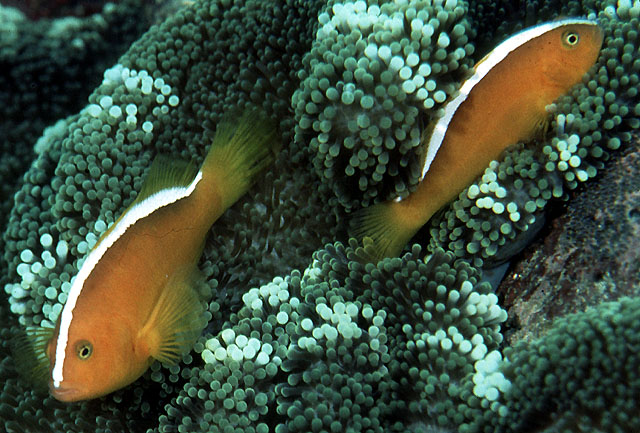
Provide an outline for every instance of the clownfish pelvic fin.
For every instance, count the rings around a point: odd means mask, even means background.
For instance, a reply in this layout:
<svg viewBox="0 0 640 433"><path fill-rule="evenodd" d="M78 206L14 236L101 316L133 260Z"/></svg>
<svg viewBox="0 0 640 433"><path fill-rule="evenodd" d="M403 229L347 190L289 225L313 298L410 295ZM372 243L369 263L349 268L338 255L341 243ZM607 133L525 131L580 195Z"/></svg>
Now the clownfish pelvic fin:
<svg viewBox="0 0 640 433"><path fill-rule="evenodd" d="M163 363L171 365L176 364L184 353L188 352L206 324L204 309L199 300L194 287L204 278L197 269L187 269L188 276L183 271L167 281L167 288L161 292L160 297L145 324L137 335L136 350Z"/></svg>

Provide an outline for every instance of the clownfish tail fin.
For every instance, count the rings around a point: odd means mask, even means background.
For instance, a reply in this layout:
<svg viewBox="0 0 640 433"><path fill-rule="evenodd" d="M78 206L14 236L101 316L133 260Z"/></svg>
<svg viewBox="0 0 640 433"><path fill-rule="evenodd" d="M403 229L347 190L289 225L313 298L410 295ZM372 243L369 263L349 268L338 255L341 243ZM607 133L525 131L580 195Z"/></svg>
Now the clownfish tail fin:
<svg viewBox="0 0 640 433"><path fill-rule="evenodd" d="M262 172L272 164L281 141L276 124L264 113L255 108L245 111L238 119L237 113L233 112L223 117L218 126L211 147L202 167L203 179L208 178L218 184L224 210L240 198L251 186Z"/></svg>
<svg viewBox="0 0 640 433"><path fill-rule="evenodd" d="M31 384L36 391L47 392L48 387L49 371L50 362L46 354L46 348L54 333L54 328L50 327L39 327L35 326L19 330L17 335L13 337L10 345L15 363L16 369L20 376L26 381Z"/></svg>
<svg viewBox="0 0 640 433"><path fill-rule="evenodd" d="M195 288L202 277L196 268L190 272L179 273L167 282L168 287L163 290L155 306L145 324L137 336L136 349L165 364L173 365L180 361L182 355L190 351L196 340L206 325L207 319L204 309L201 304Z"/></svg>
<svg viewBox="0 0 640 433"><path fill-rule="evenodd" d="M415 233L416 229L407 226L398 215L397 203L393 202L386 202L373 205L355 212L350 223L351 228L350 235L360 241L369 238L365 244L371 262L378 261L386 257L394 257L399 256L403 248Z"/></svg>

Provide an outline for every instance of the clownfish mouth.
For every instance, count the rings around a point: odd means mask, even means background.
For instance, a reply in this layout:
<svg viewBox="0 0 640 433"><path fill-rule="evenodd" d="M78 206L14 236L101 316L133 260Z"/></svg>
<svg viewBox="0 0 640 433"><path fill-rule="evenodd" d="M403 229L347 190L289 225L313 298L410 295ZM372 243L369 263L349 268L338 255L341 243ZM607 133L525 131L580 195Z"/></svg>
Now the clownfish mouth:
<svg viewBox="0 0 640 433"><path fill-rule="evenodd" d="M60 387L56 387L50 382L49 387L50 394L55 398L60 401L67 402L71 402L76 401L80 399L80 394L78 390L74 388L61 386Z"/></svg>

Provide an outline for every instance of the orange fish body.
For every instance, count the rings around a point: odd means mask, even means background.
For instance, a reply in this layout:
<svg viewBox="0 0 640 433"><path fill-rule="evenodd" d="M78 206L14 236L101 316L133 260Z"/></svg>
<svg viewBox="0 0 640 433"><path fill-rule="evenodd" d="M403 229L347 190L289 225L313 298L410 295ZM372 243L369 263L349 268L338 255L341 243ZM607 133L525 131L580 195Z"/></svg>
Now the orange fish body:
<svg viewBox="0 0 640 433"><path fill-rule="evenodd" d="M257 175L272 161L276 140L275 128L253 111L241 118L237 126L223 122L219 127L208 155L199 172L190 165L160 157L154 161L140 193L134 202L102 236L86 257L72 284L67 301L55 327L43 348L48 364L50 393L61 401L78 401L102 396L128 385L142 375L154 360L170 363L176 363L185 351L189 350L205 324L202 307L195 289L199 276L197 265L208 232L213 222L247 190Z"/></svg>
<svg viewBox="0 0 640 433"><path fill-rule="evenodd" d="M443 206L457 197L459 193L479 176L492 160L497 159L508 146L517 142L530 140L543 129L548 118L546 107L576 84L596 61L603 39L602 31L593 21L568 19L539 25L513 36L501 44L476 65L473 76L463 84L458 95L445 106L443 117L437 121L428 139L423 176L416 190L403 200L381 203L362 210L353 218L357 238L372 237L378 258L398 255L410 238Z"/></svg>
<svg viewBox="0 0 640 433"><path fill-rule="evenodd" d="M154 350L160 346L156 320L150 318L164 290L175 290L174 284L190 287L197 272L196 264L201 252L201 246L212 223L218 216L220 207L214 198L211 208L198 205L196 196L189 196L170 206L161 208L132 226L109 248L84 284L74 310L73 326L69 328L69 341L84 341L87 335L93 335L92 362L75 362L74 371L68 374L84 384L92 383L94 389L102 388L105 394L123 387L143 374L158 354ZM85 399L83 395L77 394L79 389L90 389L85 386L73 385L71 380L67 379L64 386L51 389L53 395L60 399ZM55 360L55 337L48 348L49 359ZM98 364L103 364L100 375L96 375L95 369ZM215 212L202 212L211 209ZM99 381L105 384L98 386Z"/></svg>

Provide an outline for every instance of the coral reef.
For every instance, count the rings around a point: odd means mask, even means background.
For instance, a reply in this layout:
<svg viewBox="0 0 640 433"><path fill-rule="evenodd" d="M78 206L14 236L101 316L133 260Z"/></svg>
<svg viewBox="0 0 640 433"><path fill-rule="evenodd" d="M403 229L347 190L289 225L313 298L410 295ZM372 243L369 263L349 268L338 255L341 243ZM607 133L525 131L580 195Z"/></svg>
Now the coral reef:
<svg viewBox="0 0 640 433"><path fill-rule="evenodd" d="M604 0L526 2L518 8L508 1L402 0L373 2L224 0L189 1L143 35L93 83L63 62L35 78L55 89L56 101L75 101L73 106L32 99L22 129L12 127L15 142L27 143L17 173L25 171L13 200L3 199L9 216L3 236L3 300L0 304L0 425L6 431L186 432L203 431L384 431L467 432L514 431L537 414L536 397L555 409L548 423L564 431L581 431L582 426L621 431L640 422L628 404L605 393L617 389L624 395L637 395L639 383L620 363L625 356L637 372L637 300L625 300L562 320L538 340L503 350L503 329L507 317L491 287L480 282L484 269L509 259L530 240L547 212L620 158L619 148L628 147L640 118L639 2ZM283 143L275 163L260 181L212 227L199 266L205 278L210 322L192 350L174 367L156 363L133 385L96 400L68 405L42 394L18 375L10 343L25 326L55 323L81 260L137 194L153 157L159 153L200 163L224 113L256 105L278 120ZM350 210L410 192L418 177L420 133L476 61L502 38L521 28L561 15L597 17L607 36L599 61L583 83L555 104L549 136L542 143L518 143L417 234L406 255L364 266L371 247L345 238ZM2 53L21 45L11 32L2 32ZM6 94L33 98L18 85L7 87ZM89 94L71 93L80 86L98 86ZM17 15L1 29L22 25ZM114 7L140 7L141 2L129 1ZM601 420L581 415L595 409ZM531 425L531 431L544 431L545 426ZM100 24L91 27L98 40ZM573 336L562 348L563 335ZM539 355L554 354L545 362Z"/></svg>

